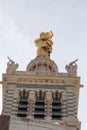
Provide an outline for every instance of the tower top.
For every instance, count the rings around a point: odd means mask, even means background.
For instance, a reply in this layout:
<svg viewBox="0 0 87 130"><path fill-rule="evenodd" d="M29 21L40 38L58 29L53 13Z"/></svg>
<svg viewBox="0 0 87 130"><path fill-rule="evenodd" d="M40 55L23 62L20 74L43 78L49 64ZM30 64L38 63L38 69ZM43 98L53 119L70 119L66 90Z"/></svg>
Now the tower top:
<svg viewBox="0 0 87 130"><path fill-rule="evenodd" d="M37 52L37 56L42 55L50 56L50 53L52 53L52 49L53 41L51 40L53 36L53 35L52 31L48 32L42 32L40 33L40 37L39 38L35 40L36 47L38 47Z"/></svg>
<svg viewBox="0 0 87 130"><path fill-rule="evenodd" d="M67 72L61 73L58 68L56 64L50 57L52 50L53 41L52 40L53 34L50 30L50 32L44 32L40 33L40 37L39 38L35 40L36 48L37 46L37 56L28 63L25 71L18 71L17 69L19 65L15 61L8 57L9 62L8 60L7 66L6 73L4 73L2 77L3 93L3 108L2 112L3 118L1 115L0 120L0 130L4 129L1 122L5 120L5 121L10 120L9 126L10 125L8 130L17 130L22 129L29 130L33 129L44 130L52 129L50 130L68 130L80 130L80 126L81 124L77 117L78 109L79 94L79 90L82 85L80 83L80 77L77 76L77 63L76 63L78 59L75 60L66 65L65 68ZM4 124L8 123L6 122L7 123L2 123Z"/></svg>

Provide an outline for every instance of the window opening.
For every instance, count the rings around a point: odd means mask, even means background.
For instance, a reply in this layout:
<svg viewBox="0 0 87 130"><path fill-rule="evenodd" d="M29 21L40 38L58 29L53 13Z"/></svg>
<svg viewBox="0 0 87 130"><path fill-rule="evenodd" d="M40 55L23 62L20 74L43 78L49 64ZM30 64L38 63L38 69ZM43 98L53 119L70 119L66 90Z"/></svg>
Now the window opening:
<svg viewBox="0 0 87 130"><path fill-rule="evenodd" d="M45 99L44 101L45 96L45 92L44 92L40 90L41 91L36 92L36 96L35 107L34 114L34 118L39 118L37 119L41 118L39 119L44 119L45 115Z"/></svg>
<svg viewBox="0 0 87 130"><path fill-rule="evenodd" d="M19 100L18 109L17 116L22 117L27 117L27 113L28 101L29 92L27 92L24 88L23 91L19 91Z"/></svg>
<svg viewBox="0 0 87 130"><path fill-rule="evenodd" d="M53 92L52 97L53 98L52 105L52 119L61 119L62 116L61 111L61 95L62 97L61 92L60 94L57 90L56 92Z"/></svg>

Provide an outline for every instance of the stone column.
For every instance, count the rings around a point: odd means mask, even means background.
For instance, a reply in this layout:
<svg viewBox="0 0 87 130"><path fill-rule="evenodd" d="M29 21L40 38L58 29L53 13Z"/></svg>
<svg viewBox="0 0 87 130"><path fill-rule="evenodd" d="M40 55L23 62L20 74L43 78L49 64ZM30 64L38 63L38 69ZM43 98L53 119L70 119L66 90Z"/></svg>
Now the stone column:
<svg viewBox="0 0 87 130"><path fill-rule="evenodd" d="M52 100L52 93L50 92L46 92L46 105L47 103L46 112L46 120L50 120L51 118L51 113L50 109Z"/></svg>
<svg viewBox="0 0 87 130"><path fill-rule="evenodd" d="M33 106L33 104L35 96L35 92L34 91L30 91L29 96L29 117L32 118Z"/></svg>

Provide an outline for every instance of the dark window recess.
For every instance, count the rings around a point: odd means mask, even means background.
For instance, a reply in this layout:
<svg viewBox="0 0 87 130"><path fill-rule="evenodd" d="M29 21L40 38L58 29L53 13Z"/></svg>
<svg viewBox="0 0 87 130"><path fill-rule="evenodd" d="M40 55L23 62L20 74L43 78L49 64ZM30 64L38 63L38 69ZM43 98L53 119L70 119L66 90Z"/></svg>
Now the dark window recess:
<svg viewBox="0 0 87 130"><path fill-rule="evenodd" d="M44 100L36 100L35 105L36 106L44 106L45 104Z"/></svg>
<svg viewBox="0 0 87 130"><path fill-rule="evenodd" d="M19 105L23 105L27 106L28 104L28 103L27 99L20 99L19 101Z"/></svg>
<svg viewBox="0 0 87 130"><path fill-rule="evenodd" d="M18 111L17 116L22 117L26 117L27 116L27 112L28 100L26 99L21 99L19 100Z"/></svg>
<svg viewBox="0 0 87 130"><path fill-rule="evenodd" d="M28 99L29 93L29 92L24 89L21 91L19 91L19 100L18 109L17 116L22 117L26 117L27 115Z"/></svg>
<svg viewBox="0 0 87 130"><path fill-rule="evenodd" d="M27 116L27 112L21 111L23 112L19 111L18 110L17 116L20 117L26 117Z"/></svg>
<svg viewBox="0 0 87 130"><path fill-rule="evenodd" d="M53 115L52 113L52 119L61 119L61 112L60 115L55 115L57 114Z"/></svg>
<svg viewBox="0 0 87 130"><path fill-rule="evenodd" d="M34 118L40 119L44 119L44 115L42 114L43 115L39 114L41 115L35 114L34 113Z"/></svg>
<svg viewBox="0 0 87 130"><path fill-rule="evenodd" d="M52 119L61 119L62 115L61 117L61 102L57 100L53 100L52 105Z"/></svg>
<svg viewBox="0 0 87 130"><path fill-rule="evenodd" d="M41 111L45 112L45 109L43 108L35 108L35 111Z"/></svg>
<svg viewBox="0 0 87 130"><path fill-rule="evenodd" d="M53 108L52 107L52 112L61 112L61 109Z"/></svg>
<svg viewBox="0 0 87 130"><path fill-rule="evenodd" d="M18 111L22 111L26 112L27 110L27 108L26 107L22 107L18 106Z"/></svg>
<svg viewBox="0 0 87 130"><path fill-rule="evenodd" d="M35 105L34 118L43 119L44 119L45 115L45 104L44 100L36 100Z"/></svg>

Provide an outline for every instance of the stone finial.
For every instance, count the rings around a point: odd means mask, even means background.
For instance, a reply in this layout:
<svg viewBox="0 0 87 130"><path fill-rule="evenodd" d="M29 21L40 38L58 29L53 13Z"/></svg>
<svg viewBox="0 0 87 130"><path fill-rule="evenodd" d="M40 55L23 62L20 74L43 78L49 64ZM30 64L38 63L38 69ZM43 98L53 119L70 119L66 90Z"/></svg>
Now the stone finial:
<svg viewBox="0 0 87 130"><path fill-rule="evenodd" d="M77 59L69 63L69 65L66 65L65 68L68 74L72 76L77 76L77 66L76 62L79 60Z"/></svg>
<svg viewBox="0 0 87 130"><path fill-rule="evenodd" d="M51 51L52 53L52 49L53 41L51 40L53 36L53 35L52 31L48 32L41 32L40 34L40 38L36 39L35 42L36 46L38 47L37 52L38 57L40 55L45 55L50 56Z"/></svg>
<svg viewBox="0 0 87 130"><path fill-rule="evenodd" d="M8 57L9 61L7 64L7 67L6 72L9 73L14 73L18 67L19 66L18 63L16 63L11 59Z"/></svg>

